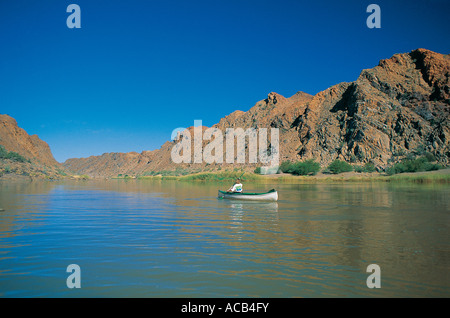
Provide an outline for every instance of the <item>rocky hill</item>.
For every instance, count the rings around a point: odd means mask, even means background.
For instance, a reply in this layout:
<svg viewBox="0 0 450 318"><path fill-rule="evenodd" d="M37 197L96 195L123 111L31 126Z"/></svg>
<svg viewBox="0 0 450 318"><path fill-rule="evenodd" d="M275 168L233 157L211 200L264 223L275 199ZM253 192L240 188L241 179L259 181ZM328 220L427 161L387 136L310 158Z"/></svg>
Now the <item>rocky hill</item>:
<svg viewBox="0 0 450 318"><path fill-rule="evenodd" d="M86 158L67 159L62 165L69 171L80 174L85 174L91 177L97 178L106 177L116 177L119 175L128 175L133 176L139 174L143 174L150 171L158 171L167 170L173 164L171 161L171 153L172 143L166 142L160 149L152 151L144 151L141 153L134 152L126 153L106 153L100 156L93 156Z"/></svg>
<svg viewBox="0 0 450 318"><path fill-rule="evenodd" d="M450 56L419 49L407 54L397 54L389 59L380 61L379 65L369 70L363 70L355 82L338 84L316 95L308 105L303 114L296 119L301 146L298 153L301 158L315 158L321 162L327 163L337 158L349 161L365 162L372 161L378 165L384 166L392 159L413 152L432 152L442 163L448 163L449 155L450 81Z"/></svg>
<svg viewBox="0 0 450 318"><path fill-rule="evenodd" d="M255 164L238 164L235 159L234 164L227 164L224 157L222 164L192 163L188 164L184 163L174 164L171 158L171 151L175 144L175 141L168 141L159 149L150 151L123 153L106 153L100 156L93 156L86 158L75 158L66 160L63 164L66 169L75 173L86 174L92 177L116 177L120 175L144 175L155 172L170 171L187 172L219 170L221 169L246 168L253 171ZM275 127L280 129L280 144L285 144L289 147L280 147L281 153L289 154L288 148L294 144L299 144L296 129L291 127L292 123L302 112L313 96L302 92L299 92L290 98L286 98L276 93L270 93L267 98L259 102L247 112L237 111L221 119L219 123L213 126L225 132L226 128L252 128ZM194 135L194 127L187 128L193 138ZM203 149L209 142L203 141ZM208 127L202 127L203 132ZM246 159L249 155L247 149ZM225 139L222 144L225 146Z"/></svg>
<svg viewBox="0 0 450 318"><path fill-rule="evenodd" d="M28 177L47 177L52 178L61 176L62 165L55 160L47 143L43 141L36 135L30 135L23 129L19 127L15 119L7 115L0 115L0 145L2 149L2 158L0 158L0 177L4 178L18 175Z"/></svg>
<svg viewBox="0 0 450 318"><path fill-rule="evenodd" d="M377 166L382 168L409 154L432 153L440 163L448 164L450 153L449 143L450 87L450 56L423 49L418 49L409 53L397 54L390 58L379 62L378 66L362 71L359 77L354 82L337 84L313 96L300 92L288 98L271 92L266 99L260 101L247 112L236 111L222 119L214 126L222 131L228 128L280 128L280 161L314 159L324 166L337 159L355 163L373 162ZM253 170L256 165L243 164L223 165L202 163L174 164L171 160L171 152L174 142L167 141L160 149L138 153L111 153L85 158L67 160L63 166L72 171L97 177L110 177L120 175L140 175L156 171L171 170L187 171L200 170L212 170L240 167Z"/></svg>

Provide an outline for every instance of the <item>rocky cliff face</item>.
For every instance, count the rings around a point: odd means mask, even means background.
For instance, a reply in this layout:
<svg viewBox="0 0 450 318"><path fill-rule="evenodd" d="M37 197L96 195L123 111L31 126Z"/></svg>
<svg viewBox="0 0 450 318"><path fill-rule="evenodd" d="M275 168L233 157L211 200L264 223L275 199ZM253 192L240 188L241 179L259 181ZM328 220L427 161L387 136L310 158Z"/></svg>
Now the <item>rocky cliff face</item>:
<svg viewBox="0 0 450 318"><path fill-rule="evenodd" d="M300 92L289 98L273 93L246 112L236 111L222 119L214 127L224 132L228 128L278 128L280 133L280 161L314 159L323 165L327 165L335 159L364 163L370 161L380 167L386 167L390 162L412 153L432 152L441 163L448 164L450 153L449 143L450 85L450 56L423 49L418 49L409 53L397 54L388 59L380 61L379 65L371 69L363 70L356 81L349 83L341 83L331 87L313 96ZM199 168L218 169L218 164L173 164L170 155L174 142L166 142L160 149L148 152L123 154L115 153L80 159L70 159L64 163L65 167L73 171L94 176L115 176L122 174L134 175L152 171ZM251 169L258 165L229 165L225 164L225 168L241 166Z"/></svg>
<svg viewBox="0 0 450 318"><path fill-rule="evenodd" d="M45 165L52 166L60 165L54 158L52 154L49 146L46 142L41 140L37 135L30 135L23 129L19 127L15 119L7 115L0 115L0 143L6 150L15 152L32 161L38 162Z"/></svg>
<svg viewBox="0 0 450 318"><path fill-rule="evenodd" d="M301 146L298 153L301 158L315 158L323 163L328 163L337 158L349 161L365 162L372 161L377 165L384 166L392 159L414 152L418 153L426 151L433 153L442 163L448 163L449 155L449 122L450 106L449 91L450 57L423 49L419 49L407 54L398 54L389 59L380 61L379 65L369 70L363 70L355 82L336 85L316 95L297 120L297 128Z"/></svg>
<svg viewBox="0 0 450 318"><path fill-rule="evenodd" d="M23 129L19 127L15 119L7 115L0 115L0 145L8 152L14 152L22 156L21 160L4 158L0 158L0 179L22 177L26 179L33 178L58 178L63 176L62 169L62 165L55 160L47 143L43 141L36 135L30 135Z"/></svg>

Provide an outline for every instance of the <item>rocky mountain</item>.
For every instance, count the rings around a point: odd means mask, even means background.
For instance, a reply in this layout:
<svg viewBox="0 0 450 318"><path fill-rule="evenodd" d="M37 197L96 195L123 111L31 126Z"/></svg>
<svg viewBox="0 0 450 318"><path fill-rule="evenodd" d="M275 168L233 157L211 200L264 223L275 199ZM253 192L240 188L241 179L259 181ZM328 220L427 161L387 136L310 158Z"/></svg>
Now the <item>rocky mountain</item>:
<svg viewBox="0 0 450 318"><path fill-rule="evenodd" d="M123 153L106 153L100 156L93 156L86 158L75 158L66 160L63 164L65 168L75 173L84 174L94 177L115 177L119 175L143 175L153 172L157 172L175 170L187 172L224 169L232 169L236 167L253 170L256 164L238 164L235 159L233 164L227 164L224 157L222 164L193 163L186 163L174 164L171 157L171 152L176 142L168 141L159 149L150 151ZM287 129L292 123L302 112L313 96L302 92L299 92L290 98L286 98L276 93L270 93L267 98L259 102L247 112L236 111L221 119L219 123L213 126L225 132L226 128L255 128L272 127L280 129L280 143L288 145L299 144L296 130L292 128ZM189 127L188 130L193 138L194 134L194 127ZM210 142L202 141L203 149ZM282 153L289 147L279 147ZM192 150L195 145L191 139ZM202 127L203 132L209 127ZM250 155L247 149L246 158ZM223 143L225 151L225 139ZM194 152L192 151L192 162Z"/></svg>
<svg viewBox="0 0 450 318"><path fill-rule="evenodd" d="M258 102L248 112L236 111L220 120L214 127L224 131L228 128L278 128L280 133L279 141L280 161L314 159L324 166L337 159L355 163L373 162L377 166L383 168L395 161L409 154L432 153L442 164L448 164L450 155L449 141L450 137L449 125L450 103L450 56L437 53L424 49L418 49L409 53L397 54L388 59L382 60L374 68L363 70L355 82L337 84L313 96L300 92L288 98L275 93L270 93L267 98ZM67 160L63 166L72 171L97 177L116 176L120 174L141 175L152 171L175 170L211 170L232 168L237 166L252 170L259 164L224 164L190 163L174 164L171 159L171 151L176 142L167 141L160 149L138 153L111 153L85 158ZM247 155L252 151L246 146Z"/></svg>
<svg viewBox="0 0 450 318"><path fill-rule="evenodd" d="M166 170L173 164L171 161L171 149L173 145L171 142L166 142L160 149L152 151L144 151L141 153L134 152L124 153L106 153L100 156L93 156L86 158L79 158L69 159L64 162L63 165L67 170L75 173L84 174L95 178L100 177L115 177L120 174L133 176L137 174L143 174L150 171L159 171Z"/></svg>
<svg viewBox="0 0 450 318"><path fill-rule="evenodd" d="M27 158L50 166L60 164L54 159L49 146L46 142L42 140L36 135L30 135L23 129L19 127L15 119L7 115L0 115L0 144L4 146L6 150L15 152Z"/></svg>
<svg viewBox="0 0 450 318"><path fill-rule="evenodd" d="M298 154L301 158L316 158L319 162L327 163L337 158L349 161L365 162L372 161L377 165L384 166L391 160L410 153L431 152L443 163L448 163L450 152L449 146L450 82L450 56L422 49L418 49L406 54L397 54L389 59L383 60L376 67L363 71L355 82L338 84L314 96L302 115L298 117L296 126L301 144Z"/></svg>
<svg viewBox="0 0 450 318"><path fill-rule="evenodd" d="M4 177L9 174L40 177L57 177L59 172L63 167L54 159L49 146L46 142L42 140L36 135L30 135L23 129L19 127L15 119L7 115L0 115L0 143L5 153L13 152L19 155L11 158L6 156L0 159L0 176Z"/></svg>

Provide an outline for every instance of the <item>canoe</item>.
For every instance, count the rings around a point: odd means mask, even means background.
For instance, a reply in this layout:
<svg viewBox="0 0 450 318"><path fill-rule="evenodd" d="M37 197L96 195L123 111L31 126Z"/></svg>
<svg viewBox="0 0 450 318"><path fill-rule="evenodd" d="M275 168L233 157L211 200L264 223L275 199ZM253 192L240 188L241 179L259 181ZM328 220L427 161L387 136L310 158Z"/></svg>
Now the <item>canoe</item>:
<svg viewBox="0 0 450 318"><path fill-rule="evenodd" d="M242 192L243 193L235 192L228 192L219 190L218 195L219 198L228 199L242 200L263 201L277 201L278 199L278 194L276 190L275 189L271 189L270 191L262 193L258 193Z"/></svg>

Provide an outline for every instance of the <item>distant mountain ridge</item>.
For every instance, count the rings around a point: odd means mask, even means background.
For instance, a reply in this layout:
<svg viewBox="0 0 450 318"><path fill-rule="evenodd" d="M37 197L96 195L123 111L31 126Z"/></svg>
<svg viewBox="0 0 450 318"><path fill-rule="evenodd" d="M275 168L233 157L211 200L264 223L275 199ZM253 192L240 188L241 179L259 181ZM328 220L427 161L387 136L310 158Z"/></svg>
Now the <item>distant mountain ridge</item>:
<svg viewBox="0 0 450 318"><path fill-rule="evenodd" d="M224 163L222 164L209 164L204 163L200 164L174 164L171 159L171 150L176 142L168 141L159 149L150 151L123 153L108 153L98 156L93 156L86 158L75 158L66 160L62 165L67 169L81 174L85 174L95 177L115 177L119 175L142 175L146 173L179 169L187 171L209 170L226 169L232 169L236 167L245 167L253 169L253 165L235 163L231 164ZM299 92L290 98L286 98L276 93L270 93L267 98L259 102L247 112L237 110L220 120L214 127L218 128L225 132L225 128L241 128L246 129L252 127L258 128L271 127L281 128L282 131L285 125L289 125L295 118L301 114L302 110L306 107L306 103L311 100L313 96L303 92ZM289 129L289 133L280 133L280 143L294 140L296 133L294 129ZM193 126L188 128L193 136ZM207 128L203 126L203 130Z"/></svg>
<svg viewBox="0 0 450 318"><path fill-rule="evenodd" d="M450 56L441 54L424 49L418 49L408 53L396 54L388 59L381 60L377 66L362 71L356 81L348 83L339 83L313 96L300 92L291 97L286 98L276 93L270 93L266 99L260 101L247 112L236 111L223 118L214 126L222 130L235 127L248 128L276 127L280 129L280 161L313 159L325 166L336 159L357 163L373 162L376 166L385 167L392 161L412 153L432 152L440 163L448 164L450 155L449 141L450 89ZM99 177L123 174L134 175L154 171L181 169L218 169L219 165L193 164L184 164L176 165L171 162L170 151L174 143L168 141L160 149L148 152L136 153L111 153L87 158L69 159L63 165L70 170ZM248 169L258 165L246 165Z"/></svg>
<svg viewBox="0 0 450 318"><path fill-rule="evenodd" d="M448 164L450 156L450 124L450 56L423 49L417 49L408 53L396 54L390 58L382 60L373 68L363 70L355 81L337 84L313 96L303 92L299 92L288 98L274 92L270 93L265 99L258 102L248 111L236 111L221 119L213 126L224 131L228 128L278 128L280 133L280 163L287 160L294 161L314 159L324 166L336 159L358 164L371 162L381 169L410 154L432 153L441 164ZM145 175L169 170L192 171L242 168L250 171L262 164L220 164L192 163L174 164L171 159L171 151L176 142L167 140L158 150L124 153L106 153L100 156L67 159L62 165L69 171L94 177L115 177L119 175ZM10 150L47 165L59 165L54 159L47 144L35 136L29 136L20 129L13 118L0 114L0 143Z"/></svg>

